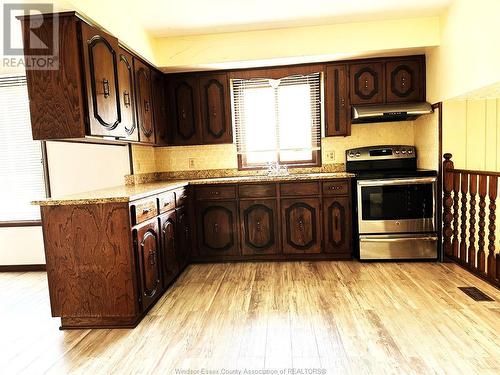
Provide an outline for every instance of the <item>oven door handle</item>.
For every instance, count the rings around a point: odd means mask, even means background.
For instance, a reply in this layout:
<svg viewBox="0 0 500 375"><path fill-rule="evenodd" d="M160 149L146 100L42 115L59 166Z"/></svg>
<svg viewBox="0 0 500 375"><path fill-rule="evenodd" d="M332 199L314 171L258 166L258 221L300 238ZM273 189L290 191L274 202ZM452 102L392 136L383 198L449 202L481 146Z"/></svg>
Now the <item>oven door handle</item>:
<svg viewBox="0 0 500 375"><path fill-rule="evenodd" d="M413 237L408 237L386 238L380 238L368 237L360 236L360 241L365 242L398 242L415 240L432 241L437 241L439 237L435 236L431 236Z"/></svg>
<svg viewBox="0 0 500 375"><path fill-rule="evenodd" d="M379 186L396 185L419 184L435 183L438 179L435 177L424 177L420 178L415 178L393 179L388 179L366 180L360 180L357 182L358 186Z"/></svg>

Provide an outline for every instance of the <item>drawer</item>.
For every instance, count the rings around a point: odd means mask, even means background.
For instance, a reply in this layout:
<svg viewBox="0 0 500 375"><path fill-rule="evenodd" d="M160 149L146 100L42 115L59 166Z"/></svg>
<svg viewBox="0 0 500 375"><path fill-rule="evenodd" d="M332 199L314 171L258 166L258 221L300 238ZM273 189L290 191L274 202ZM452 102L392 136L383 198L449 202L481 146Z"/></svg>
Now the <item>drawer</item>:
<svg viewBox="0 0 500 375"><path fill-rule="evenodd" d="M178 208L184 205L187 205L188 203L188 190L184 188L183 188L173 192L175 193L175 197L176 207Z"/></svg>
<svg viewBox="0 0 500 375"><path fill-rule="evenodd" d="M196 199L200 200L213 199L232 199L236 198L236 186L219 186L211 185L213 186L200 187L196 188Z"/></svg>
<svg viewBox="0 0 500 375"><path fill-rule="evenodd" d="M167 193L163 193L158 196L158 202L159 212L162 213L169 211L175 208L175 197L174 192L165 192Z"/></svg>
<svg viewBox="0 0 500 375"><path fill-rule="evenodd" d="M349 195L349 182L346 180L338 180L336 181L331 181L323 182L323 186L322 190L324 195Z"/></svg>
<svg viewBox="0 0 500 375"><path fill-rule="evenodd" d="M243 184L239 186L239 198L248 198L269 197L276 197L276 184Z"/></svg>
<svg viewBox="0 0 500 375"><path fill-rule="evenodd" d="M157 204L156 197L151 197L134 202L131 206L132 208L133 221L134 225L155 217L158 214L157 209Z"/></svg>
<svg viewBox="0 0 500 375"><path fill-rule="evenodd" d="M299 183L284 183L280 185L280 192L282 196L291 196L314 195L319 195L319 182L301 182Z"/></svg>

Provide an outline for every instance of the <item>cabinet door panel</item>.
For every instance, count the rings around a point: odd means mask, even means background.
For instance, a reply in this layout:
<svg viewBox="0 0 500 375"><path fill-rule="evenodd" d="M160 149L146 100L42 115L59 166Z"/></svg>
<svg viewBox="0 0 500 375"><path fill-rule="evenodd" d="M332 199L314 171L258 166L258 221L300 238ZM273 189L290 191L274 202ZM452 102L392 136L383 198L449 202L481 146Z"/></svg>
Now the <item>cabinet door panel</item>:
<svg viewBox="0 0 500 375"><path fill-rule="evenodd" d="M151 70L152 91L153 103L154 125L156 136L156 144L161 145L167 145L169 141L168 137L167 124L166 104L165 89L165 84L164 77L162 73L155 70Z"/></svg>
<svg viewBox="0 0 500 375"><path fill-rule="evenodd" d="M126 136L124 128L121 124L121 113L119 96L118 73L117 59L118 43L117 39L101 31L82 22L81 27L86 84L88 101L89 121L89 129L90 135L124 137Z"/></svg>
<svg viewBox="0 0 500 375"><path fill-rule="evenodd" d="M344 65L326 66L326 115L327 119L326 124L326 136L345 136L350 135L350 119L348 91L348 80L347 67Z"/></svg>
<svg viewBox="0 0 500 375"><path fill-rule="evenodd" d="M184 268L188 263L191 252L192 247L191 226L187 206L182 207L177 209L176 213L177 217L177 235L176 250L177 258L180 270Z"/></svg>
<svg viewBox="0 0 500 375"><path fill-rule="evenodd" d="M278 251L278 230L277 226L276 200L254 200L250 201L240 201L240 217L242 232L242 252L244 255L267 254L276 254Z"/></svg>
<svg viewBox="0 0 500 375"><path fill-rule="evenodd" d="M324 236L325 251L332 253L345 253L349 254L352 252L351 245L351 217L350 198L347 196L340 196L342 197L330 198L325 198L323 206L323 222L325 231Z"/></svg>
<svg viewBox="0 0 500 375"><path fill-rule="evenodd" d="M320 205L319 198L305 198L303 199L286 199L282 200L282 207L283 249L284 253L319 253L321 250L321 244Z"/></svg>
<svg viewBox="0 0 500 375"><path fill-rule="evenodd" d="M176 216L175 211L163 215L159 217L160 225L161 249L161 253L164 287L166 288L177 275L179 271L179 268L176 251Z"/></svg>
<svg viewBox="0 0 500 375"><path fill-rule="evenodd" d="M227 76L224 74L218 74L201 78L199 83L202 116L203 144L224 143L232 143L232 134L230 114L229 95Z"/></svg>
<svg viewBox="0 0 500 375"><path fill-rule="evenodd" d="M223 202L209 201L198 204L198 220L199 242L200 250L203 255L212 255L216 256L231 255L238 255L237 220L236 202Z"/></svg>
<svg viewBox="0 0 500 375"><path fill-rule="evenodd" d="M155 144L155 135L153 119L152 97L151 88L152 87L151 80L151 75L150 68L135 58L134 64L136 88L137 108L139 131L139 141L142 143L146 143Z"/></svg>
<svg viewBox="0 0 500 375"><path fill-rule="evenodd" d="M422 67L419 59L405 60L387 61L386 66L387 94L386 102L408 102L426 100L423 97L422 72Z"/></svg>
<svg viewBox="0 0 500 375"><path fill-rule="evenodd" d="M182 145L197 144L201 143L201 136L199 128L199 113L198 82L194 77L176 78L171 82L170 95L172 103L170 107L173 120L173 142L177 145Z"/></svg>
<svg viewBox="0 0 500 375"><path fill-rule="evenodd" d="M159 256L158 222L154 220L143 225L136 229L136 247L140 270L139 269L141 292L141 297L143 310L147 309L159 296L161 287L161 266Z"/></svg>
<svg viewBox="0 0 500 375"><path fill-rule="evenodd" d="M369 104L382 103L384 100L384 74L383 63L361 63L359 64L354 64L350 66L350 77L351 81L350 94L350 98L351 104Z"/></svg>
<svg viewBox="0 0 500 375"><path fill-rule="evenodd" d="M128 140L139 141L136 111L135 90L134 79L133 58L131 54L119 47L118 70L118 77L120 97L121 118Z"/></svg>

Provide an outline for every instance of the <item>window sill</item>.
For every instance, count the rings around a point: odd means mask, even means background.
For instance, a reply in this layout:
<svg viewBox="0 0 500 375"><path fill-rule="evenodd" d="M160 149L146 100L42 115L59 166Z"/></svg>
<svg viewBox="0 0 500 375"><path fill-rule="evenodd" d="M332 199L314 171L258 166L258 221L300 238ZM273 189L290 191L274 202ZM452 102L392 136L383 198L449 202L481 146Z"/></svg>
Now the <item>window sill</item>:
<svg viewBox="0 0 500 375"><path fill-rule="evenodd" d="M0 228L11 227L26 227L37 226L41 226L41 220L24 220L20 221L0 221Z"/></svg>

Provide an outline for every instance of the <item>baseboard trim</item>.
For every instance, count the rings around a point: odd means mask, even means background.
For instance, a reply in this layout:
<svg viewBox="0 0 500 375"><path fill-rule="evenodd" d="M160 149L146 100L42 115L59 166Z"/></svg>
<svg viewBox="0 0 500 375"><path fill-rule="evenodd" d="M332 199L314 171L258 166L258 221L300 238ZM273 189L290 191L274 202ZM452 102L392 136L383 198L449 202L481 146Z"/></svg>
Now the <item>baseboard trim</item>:
<svg viewBox="0 0 500 375"><path fill-rule="evenodd" d="M44 264L28 264L24 265L0 265L0 272L20 272L39 271L46 271L46 265Z"/></svg>

